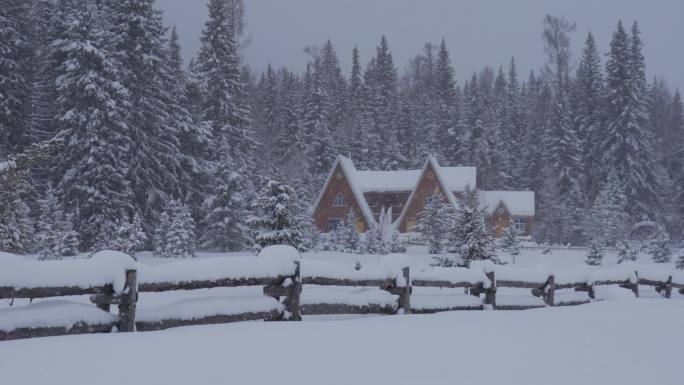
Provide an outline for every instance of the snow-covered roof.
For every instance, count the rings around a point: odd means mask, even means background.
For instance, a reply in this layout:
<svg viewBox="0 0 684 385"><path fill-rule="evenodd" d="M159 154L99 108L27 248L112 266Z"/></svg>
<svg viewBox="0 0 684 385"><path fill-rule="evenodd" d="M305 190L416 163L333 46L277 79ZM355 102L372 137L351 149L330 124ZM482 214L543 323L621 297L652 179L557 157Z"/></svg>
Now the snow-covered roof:
<svg viewBox="0 0 684 385"><path fill-rule="evenodd" d="M399 192L404 191L408 192L412 191L421 173L421 170L403 170L401 171L356 171L356 179L360 186L363 192Z"/></svg>
<svg viewBox="0 0 684 385"><path fill-rule="evenodd" d="M385 171L356 171L356 180L359 184L359 188L364 192L412 192L424 170L417 170ZM447 190L452 192L459 191L464 191L466 185L475 186L476 180L476 167L442 167L436 162L432 165L440 175Z"/></svg>
<svg viewBox="0 0 684 385"><path fill-rule="evenodd" d="M479 197L482 205L487 207L487 213L491 216L498 207L501 202L512 215L515 216L535 216L535 193L531 191L485 191L479 190Z"/></svg>

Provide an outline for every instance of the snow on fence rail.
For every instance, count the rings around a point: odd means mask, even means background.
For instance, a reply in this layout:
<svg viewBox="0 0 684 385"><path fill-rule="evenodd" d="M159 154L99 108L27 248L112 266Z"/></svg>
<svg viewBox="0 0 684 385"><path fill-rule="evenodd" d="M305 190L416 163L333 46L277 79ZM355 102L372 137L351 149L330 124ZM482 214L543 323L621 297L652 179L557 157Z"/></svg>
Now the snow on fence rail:
<svg viewBox="0 0 684 385"><path fill-rule="evenodd" d="M60 300L0 310L0 340L69 334L159 330L177 326L222 323L249 320L301 320L301 314L430 313L449 310L516 310L547 306L578 305L595 298L594 287L604 285L619 285L639 295L639 284L652 286L667 299L675 288L684 295L684 273L674 272L667 267L630 264L601 268L586 267L575 271L554 272L543 269L523 269L512 266L496 266L488 262L473 263L470 268L434 268L412 272L400 257L387 259L375 266L366 266L359 270L343 270L339 264L307 260L301 263L294 249L276 246L264 250L259 258L218 258L174 262L159 266L141 266L124 254L108 251L99 253L87 260L51 262L32 262L16 256L3 254L0 259L0 298L38 298L88 294L97 307ZM189 290L237 286L263 286L264 297L188 298L160 307L136 309L138 292ZM460 296L413 294L413 286L425 288L463 288L468 295ZM530 289L530 296L513 296L497 293L498 288ZM110 305L118 305L120 311L116 315L109 312ZM563 289L574 289L568 293L556 293ZM343 287L359 287L351 292Z"/></svg>

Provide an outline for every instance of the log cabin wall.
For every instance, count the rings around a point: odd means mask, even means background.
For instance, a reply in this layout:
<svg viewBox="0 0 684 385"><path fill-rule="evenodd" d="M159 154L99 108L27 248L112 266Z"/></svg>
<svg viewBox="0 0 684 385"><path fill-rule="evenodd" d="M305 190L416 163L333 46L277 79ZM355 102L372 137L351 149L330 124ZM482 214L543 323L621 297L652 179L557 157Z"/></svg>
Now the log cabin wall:
<svg viewBox="0 0 684 385"><path fill-rule="evenodd" d="M333 174L322 195L319 203L314 212L314 219L315 225L320 231L327 232L332 230L331 221L346 219L350 209L352 209L357 219L357 231L364 232L369 228L359 204L354 195L350 185L339 163L335 169ZM343 205L336 205L336 200L339 194L346 203Z"/></svg>

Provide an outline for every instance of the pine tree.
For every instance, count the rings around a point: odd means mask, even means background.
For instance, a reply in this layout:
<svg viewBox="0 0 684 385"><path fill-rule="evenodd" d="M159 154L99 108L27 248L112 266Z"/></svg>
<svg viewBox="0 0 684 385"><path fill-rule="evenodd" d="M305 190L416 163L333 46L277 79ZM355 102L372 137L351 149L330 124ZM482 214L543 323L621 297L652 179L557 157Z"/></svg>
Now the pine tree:
<svg viewBox="0 0 684 385"><path fill-rule="evenodd" d="M683 253L681 254L680 254L676 262L676 268L680 270L684 270L684 253Z"/></svg>
<svg viewBox="0 0 684 385"><path fill-rule="evenodd" d="M658 263L670 263L672 256L672 251L670 247L670 239L667 233L663 227L659 226L656 233L653 238L650 242L649 247L649 253L651 254L653 262Z"/></svg>
<svg viewBox="0 0 684 385"><path fill-rule="evenodd" d="M0 12L0 91L0 142L0 159L15 151L20 151L25 144L26 124L24 113L24 107L28 101L28 79L26 79L26 61L29 56L28 38L25 28L33 23L29 22L30 3L23 0L5 0L2 5L2 12Z"/></svg>
<svg viewBox="0 0 684 385"><path fill-rule="evenodd" d="M204 231L201 241L201 248L216 248L222 251L237 251L244 250L248 243L248 228L245 219L245 213L248 208L244 191L244 182L242 176L224 164L219 172L216 181L215 193L208 198L203 204L206 215L203 221Z"/></svg>
<svg viewBox="0 0 684 385"><path fill-rule="evenodd" d="M491 233L485 226L485 211L480 205L476 190L466 187L461 200L461 204L457 212L457 220L455 230L455 237L457 253L466 266L469 266L470 262L480 260L491 260L498 263Z"/></svg>
<svg viewBox="0 0 684 385"><path fill-rule="evenodd" d="M611 50L606 65L607 77L606 86L607 98L606 102L608 125L600 139L602 158L606 170L614 170L618 178L623 184L627 202L626 208L632 222L655 218L661 207L658 191L661 184L653 150L652 136L650 131L646 105L644 59L641 53L642 45L637 24L635 23L630 38L620 22L611 42Z"/></svg>
<svg viewBox="0 0 684 385"><path fill-rule="evenodd" d="M269 180L264 188L260 193L253 207L255 214L249 220L254 248L258 250L271 245L289 245L304 252L303 226L296 212L297 198L293 188L276 180Z"/></svg>
<svg viewBox="0 0 684 385"><path fill-rule="evenodd" d="M354 211L350 210L344 222L337 226L333 233L333 237L335 248L338 251L349 253L353 253L359 251L360 245L360 237L356 227L357 220Z"/></svg>
<svg viewBox="0 0 684 385"><path fill-rule="evenodd" d="M423 238L428 244L428 252L431 254L438 254L442 252L445 246L447 235L453 226L453 221L454 215L450 205L443 200L445 199L442 195L430 194L426 199L424 207L418 215L417 228Z"/></svg>
<svg viewBox="0 0 684 385"><path fill-rule="evenodd" d="M631 248L630 243L626 240L621 240L617 245L618 250L617 261L618 264L629 262L635 262L637 259L637 254L635 250Z"/></svg>
<svg viewBox="0 0 684 385"><path fill-rule="evenodd" d="M49 188L40 202L41 215L37 224L37 241L40 251L40 259L45 260L62 259L62 257L76 255L78 251L78 235L73 228L73 219L67 216L61 208L52 188Z"/></svg>
<svg viewBox="0 0 684 385"><path fill-rule="evenodd" d="M128 111L130 107L127 89L122 86L118 64L107 49L109 36L102 28L102 17L93 6L82 7L64 0L62 4L64 29L53 44L55 57L59 62L58 68L56 110L56 125L65 139L66 146L53 163L53 175L57 178L56 192L66 212L73 215L80 238L79 243L83 250L95 250L108 248L116 242L116 231L134 211L131 186L127 177L132 146Z"/></svg>
<svg viewBox="0 0 684 385"><path fill-rule="evenodd" d="M362 246L363 252L367 254L379 254L384 255L389 253L389 250L387 246L382 237L382 230L378 224L372 224L368 230L366 231Z"/></svg>
<svg viewBox="0 0 684 385"><path fill-rule="evenodd" d="M589 251L585 259L585 264L592 266L601 266L602 264L605 252L602 245L604 242L593 239L589 242Z"/></svg>
<svg viewBox="0 0 684 385"><path fill-rule="evenodd" d="M589 32L586 39L585 44L577 71L574 87L573 101L575 113L574 123L582 146L582 158L586 177L584 181L587 201L591 202L598 193L600 182L601 159L598 139L603 128L603 79L600 56L591 32Z"/></svg>
<svg viewBox="0 0 684 385"><path fill-rule="evenodd" d="M131 140L131 158L128 179L134 194L137 212L143 215L147 226L152 227L155 214L161 211L168 200L183 196L183 186L188 186L190 178L184 175L183 159L178 141L179 135L187 126L190 115L178 113L181 104L175 95L169 92L172 74L166 51L166 32L160 12L154 8L154 0L109 0L107 11L113 55L117 60L122 83L128 90L128 98L130 102L128 126Z"/></svg>
<svg viewBox="0 0 684 385"><path fill-rule="evenodd" d="M500 244L503 250L507 252L511 255L516 256L520 254L520 245L519 232L515 227L513 221L511 220L506 230L504 232Z"/></svg>
<svg viewBox="0 0 684 385"><path fill-rule="evenodd" d="M195 257L196 246L195 237L195 226L189 208L178 201L171 201L165 210L169 213L170 221L168 230L164 237L166 242L166 256L170 258L182 258Z"/></svg>
<svg viewBox="0 0 684 385"><path fill-rule="evenodd" d="M609 245L614 245L628 235L628 216L625 210L625 197L623 189L614 173L610 173L604 185L587 214L584 226L587 237L598 237Z"/></svg>
<svg viewBox="0 0 684 385"><path fill-rule="evenodd" d="M201 39L202 43L196 63L206 91L204 96L203 119L210 126L215 140L216 154L225 153L236 162L239 171L253 168L254 152L257 145L255 133L249 123L249 108L245 101L236 36L235 18L231 17L230 8L225 0L210 0L208 5L209 13L209 20L205 23Z"/></svg>

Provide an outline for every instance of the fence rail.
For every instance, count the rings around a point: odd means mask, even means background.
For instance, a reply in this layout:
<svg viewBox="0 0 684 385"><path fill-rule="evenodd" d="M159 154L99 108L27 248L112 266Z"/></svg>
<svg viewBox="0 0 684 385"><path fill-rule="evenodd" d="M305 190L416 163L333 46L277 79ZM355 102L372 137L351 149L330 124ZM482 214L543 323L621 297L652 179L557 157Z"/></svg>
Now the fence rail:
<svg viewBox="0 0 684 385"><path fill-rule="evenodd" d="M12 330L3 330L0 321L0 340L71 334L111 332L113 327L119 332L158 330L180 326L234 322L247 320L296 321L303 315L328 314L366 314L427 313L450 310L467 309L517 310L546 306L562 306L582 304L596 298L595 290L596 286L617 285L632 290L635 296L639 297L639 286L653 286L664 298L671 298L673 288L684 294L684 280L676 281L672 275L650 274L640 277L638 269L626 271L597 270L596 276L581 278L560 277L556 274L533 274L527 271L501 268L497 271L492 265L479 265L469 268L435 268L430 271L419 271L412 277L410 269L405 267L388 278L388 274L358 274L331 274L319 273L308 276L302 274L300 261L295 261L288 274L257 277L222 277L211 279L160 281L139 281L138 270L126 269L123 290L115 291L111 283L85 288L74 286L52 287L24 287L0 286L0 298L40 298L90 294L90 301L104 312L109 312L111 305L118 305L118 315L111 314L105 321L90 323L83 321L69 326L18 327ZM261 304L256 307L237 306L238 310L215 310L194 315L175 315L174 306L185 309L189 303L170 305L162 311L135 312L139 292L159 292L236 286L262 286L264 297L256 298ZM393 301L369 301L357 303L327 300L308 300L302 304L303 285L308 285L305 291L314 286L331 286L375 288L392 295ZM468 295L479 298L474 302L429 308L410 306L414 288L463 288ZM503 288L529 289L531 298L538 297L542 303L513 303L499 298L498 290ZM558 297L560 289L570 289L578 293L587 292L586 298L575 297L567 300ZM228 304L232 298L221 298L214 301Z"/></svg>

